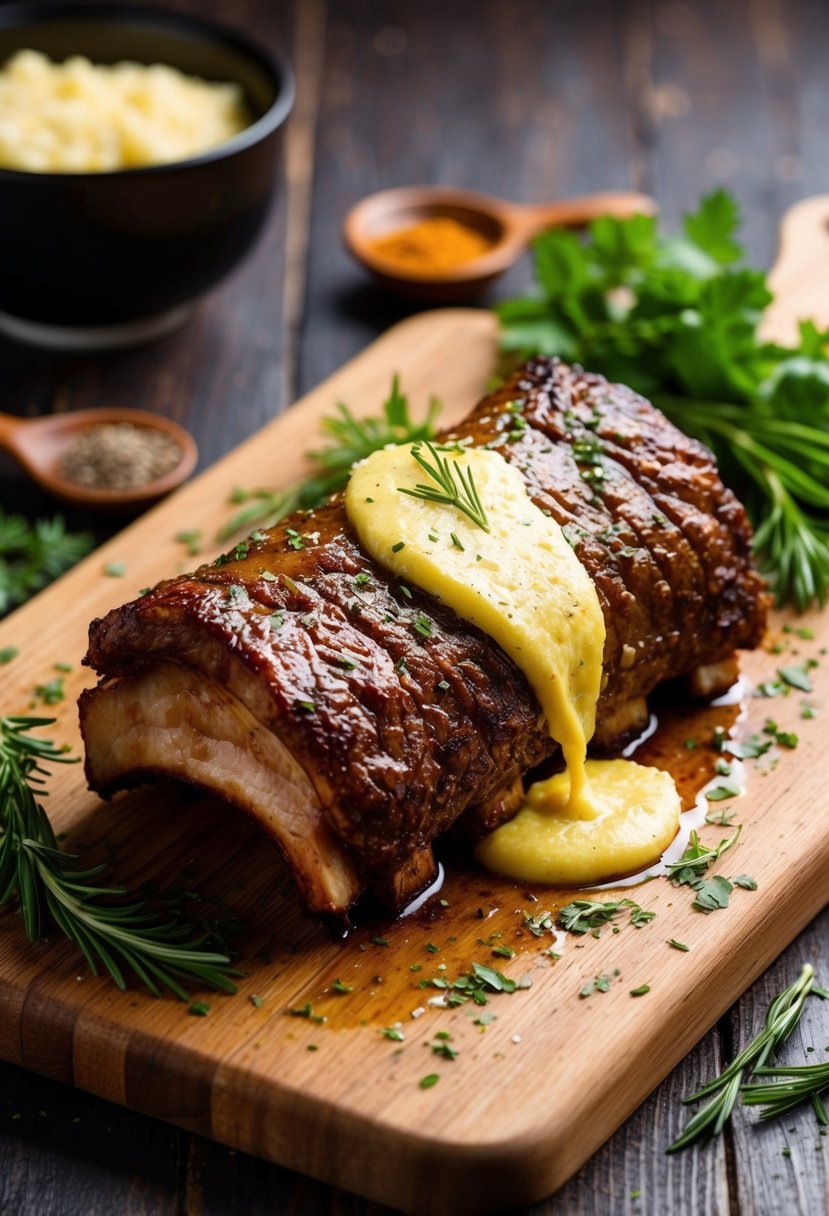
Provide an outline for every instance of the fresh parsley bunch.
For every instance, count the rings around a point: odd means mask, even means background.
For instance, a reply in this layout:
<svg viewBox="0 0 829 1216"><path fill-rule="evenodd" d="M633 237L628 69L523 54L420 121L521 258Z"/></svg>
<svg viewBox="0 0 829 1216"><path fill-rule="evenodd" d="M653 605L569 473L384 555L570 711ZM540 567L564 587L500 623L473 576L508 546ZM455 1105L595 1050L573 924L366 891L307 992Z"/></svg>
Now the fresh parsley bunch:
<svg viewBox="0 0 829 1216"><path fill-rule="evenodd" d="M738 205L726 191L719 190L703 198L697 211L685 216L681 235L665 236L654 217L639 215L623 221L606 216L592 223L584 240L569 231L550 230L535 241L535 269L539 294L498 304L502 350L510 355L556 355L629 385L649 398L681 428L711 446L726 478L744 498L754 523L756 551L781 603L790 602L802 611L815 599L822 605L829 595L829 333L803 321L798 347L786 348L759 339L758 323L771 298L764 272L741 265L743 252L736 239L740 221Z"/></svg>

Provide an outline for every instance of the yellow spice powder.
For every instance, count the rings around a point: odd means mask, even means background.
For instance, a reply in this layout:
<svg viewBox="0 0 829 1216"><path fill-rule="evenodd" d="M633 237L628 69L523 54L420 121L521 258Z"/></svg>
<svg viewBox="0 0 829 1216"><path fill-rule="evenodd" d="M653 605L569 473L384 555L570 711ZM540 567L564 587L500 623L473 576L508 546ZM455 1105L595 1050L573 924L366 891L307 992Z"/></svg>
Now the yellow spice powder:
<svg viewBox="0 0 829 1216"><path fill-rule="evenodd" d="M414 225L393 232L374 241L372 247L374 253L385 260L397 264L401 270L424 273L449 271L479 257L491 249L491 242L480 232L450 217L435 215L427 218Z"/></svg>

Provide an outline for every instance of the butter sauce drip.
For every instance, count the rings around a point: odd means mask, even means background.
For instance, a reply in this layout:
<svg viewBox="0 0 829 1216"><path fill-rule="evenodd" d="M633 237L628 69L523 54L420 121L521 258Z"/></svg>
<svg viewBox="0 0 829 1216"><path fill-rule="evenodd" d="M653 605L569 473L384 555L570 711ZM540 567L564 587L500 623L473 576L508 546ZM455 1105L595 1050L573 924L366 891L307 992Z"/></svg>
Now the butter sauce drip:
<svg viewBox="0 0 829 1216"><path fill-rule="evenodd" d="M669 775L623 760L586 762L587 744L595 728L596 707L601 687L605 624L595 588L559 526L530 501L522 475L495 451L476 448L441 453L471 474L487 515L488 532L451 505L409 496L428 478L406 445L378 451L354 469L346 491L346 510L364 549L404 583L414 584L449 606L463 619L485 631L520 667L537 697L548 733L562 747L566 772L530 788L519 814L481 843L476 855L486 866L520 880L557 884L593 882L639 869L656 859L676 834L681 803Z"/></svg>

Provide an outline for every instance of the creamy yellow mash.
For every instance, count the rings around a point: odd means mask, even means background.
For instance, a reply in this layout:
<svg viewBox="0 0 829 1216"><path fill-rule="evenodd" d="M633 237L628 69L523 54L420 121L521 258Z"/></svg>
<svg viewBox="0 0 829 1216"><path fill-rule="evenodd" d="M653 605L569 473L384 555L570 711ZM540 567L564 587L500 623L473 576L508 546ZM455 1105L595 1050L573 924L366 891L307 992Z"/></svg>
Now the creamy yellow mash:
<svg viewBox="0 0 829 1216"><path fill-rule="evenodd" d="M467 449L436 454L459 472L471 473L486 516L487 530L449 503L427 501L404 492L422 485L438 488L413 457L410 445L378 451L354 469L346 491L346 510L365 550L403 581L422 588L493 638L523 671L536 694L548 732L561 745L567 768L558 778L532 786L521 812L482 843L478 855L485 865L525 881L579 884L634 871L657 859L678 828L680 801L669 775L623 760L586 762L586 745L594 730L596 706L601 686L605 626L596 590L558 525L531 502L522 475L493 450ZM424 446L420 454L431 464L435 460Z"/></svg>
<svg viewBox="0 0 829 1216"><path fill-rule="evenodd" d="M49 173L110 171L185 160L227 140L250 123L241 89L236 84L207 82L167 66L122 62L112 66L96 65L78 55L56 64L35 50L18 51L0 71L0 168Z"/></svg>

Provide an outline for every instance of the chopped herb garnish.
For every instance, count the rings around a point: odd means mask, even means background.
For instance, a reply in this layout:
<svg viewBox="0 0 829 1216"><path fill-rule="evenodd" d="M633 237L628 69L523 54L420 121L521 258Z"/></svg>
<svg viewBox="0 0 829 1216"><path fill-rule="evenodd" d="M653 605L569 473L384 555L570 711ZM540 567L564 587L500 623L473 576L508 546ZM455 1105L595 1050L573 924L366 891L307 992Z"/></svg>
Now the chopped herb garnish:
<svg viewBox="0 0 829 1216"><path fill-rule="evenodd" d="M303 1006L287 1009L288 1015L293 1017L306 1019L319 1024L324 1024L327 1020L326 1016L316 1015L310 1002L306 1002Z"/></svg>
<svg viewBox="0 0 829 1216"><path fill-rule="evenodd" d="M127 568L125 562L108 562L104 567L104 574L109 577L123 577Z"/></svg>
<svg viewBox="0 0 829 1216"><path fill-rule="evenodd" d="M437 688L443 691L450 689L450 685L444 678L437 683Z"/></svg>
<svg viewBox="0 0 829 1216"><path fill-rule="evenodd" d="M808 693L812 692L812 684L807 669L806 665L802 666L789 666L778 669L778 675L783 682L788 686L799 690Z"/></svg>
<svg viewBox="0 0 829 1216"><path fill-rule="evenodd" d="M583 934L610 922L618 912L622 905L620 901L595 901L583 899L574 901L559 910L559 921L564 929L575 934Z"/></svg>
<svg viewBox="0 0 829 1216"><path fill-rule="evenodd" d="M505 945L498 945L493 947L491 952L493 956L510 959L515 957L515 951L511 948Z"/></svg>
<svg viewBox="0 0 829 1216"><path fill-rule="evenodd" d="M392 546L392 552L395 553L400 552L405 546L405 542L400 541Z"/></svg>
<svg viewBox="0 0 829 1216"><path fill-rule="evenodd" d="M722 801L726 799L740 796L742 789L740 785L737 781L732 779L721 782L717 785L705 791L705 798L709 801Z"/></svg>
<svg viewBox="0 0 829 1216"><path fill-rule="evenodd" d="M539 938L543 936L548 932L553 932L554 928L552 912L545 911L535 916L533 916L525 911L523 925L534 936Z"/></svg>
<svg viewBox="0 0 829 1216"><path fill-rule="evenodd" d="M336 978L331 985L331 990L336 993L342 995L350 993L355 989L353 987L345 983L340 979Z"/></svg>
<svg viewBox="0 0 829 1216"><path fill-rule="evenodd" d="M286 528L286 534L289 546L293 549L299 551L305 549L305 542L298 532L292 528Z"/></svg>
<svg viewBox="0 0 829 1216"><path fill-rule="evenodd" d="M188 1013L195 1016L206 1017L209 1013L211 1008L210 1004L202 1001L193 1001L188 1008Z"/></svg>
<svg viewBox="0 0 829 1216"><path fill-rule="evenodd" d="M437 1032L435 1039L430 1045L432 1053L450 1061L456 1059L459 1053L457 1049L453 1047L450 1041L451 1036L446 1032Z"/></svg>
<svg viewBox="0 0 829 1216"><path fill-rule="evenodd" d="M455 547L461 551L464 551L464 547L455 532L451 532L450 536L452 543Z"/></svg>
<svg viewBox="0 0 829 1216"><path fill-rule="evenodd" d="M579 992L579 997L584 1000L595 992L606 993L610 988L613 977L619 974L617 969L613 976L606 974L599 975L582 987Z"/></svg>
<svg viewBox="0 0 829 1216"><path fill-rule="evenodd" d="M582 899L573 901L559 910L559 921L564 929L575 934L584 934L590 932L597 936L601 927L611 921L623 909L630 909L630 923L639 929L655 917L656 913L647 911L628 898L617 901L595 901Z"/></svg>
<svg viewBox="0 0 829 1216"><path fill-rule="evenodd" d="M756 759L767 753L772 745L770 740L762 740L759 735L753 734L746 741L738 742L729 741L728 749L731 754L740 759Z"/></svg>
<svg viewBox="0 0 829 1216"><path fill-rule="evenodd" d="M18 647L12 645L4 648L0 649L0 667L8 664L18 656L20 652Z"/></svg>
<svg viewBox="0 0 829 1216"><path fill-rule="evenodd" d="M389 940L385 937L377 935L373 935L370 939L373 944L380 947L389 947Z"/></svg>
<svg viewBox="0 0 829 1216"><path fill-rule="evenodd" d="M185 545L189 556L196 556L200 551L200 543L203 533L199 530L187 530L178 532L175 536L175 540Z"/></svg>
<svg viewBox="0 0 829 1216"><path fill-rule="evenodd" d="M763 733L769 735L781 746L791 749L795 749L799 741L796 733L783 730L779 727L775 721L771 719L767 719L763 729Z"/></svg>
<svg viewBox="0 0 829 1216"><path fill-rule="evenodd" d="M314 701L310 700L299 700L297 703L300 708L309 713L316 713L316 707Z"/></svg>
<svg viewBox="0 0 829 1216"><path fill-rule="evenodd" d="M681 858L676 862L668 864L666 871L675 885L689 884L693 886L710 865L735 844L742 830L739 825L730 838L722 840L714 850L702 844L696 831L691 832L689 843Z"/></svg>
<svg viewBox="0 0 829 1216"><path fill-rule="evenodd" d="M60 702L65 698L64 679L64 675L57 675L45 683L36 685L34 691L35 700L44 705L52 705Z"/></svg>
<svg viewBox="0 0 829 1216"><path fill-rule="evenodd" d="M729 880L718 874L710 878L701 879L693 884L696 894L692 906L704 912L709 912L727 907L733 886Z"/></svg>
<svg viewBox="0 0 829 1216"><path fill-rule="evenodd" d="M733 877L731 881L733 885L748 890L758 890L758 882L750 875L743 874Z"/></svg>
<svg viewBox="0 0 829 1216"><path fill-rule="evenodd" d="M348 656L342 653L336 656L336 662L346 669L351 670L357 669L359 666L359 662Z"/></svg>
<svg viewBox="0 0 829 1216"><path fill-rule="evenodd" d="M357 587L365 587L371 583L371 577L369 573L362 571L357 574L354 579L354 582Z"/></svg>
<svg viewBox="0 0 829 1216"><path fill-rule="evenodd" d="M256 994L252 994L249 998L251 1004L256 1008L260 1008L263 1004L263 999L260 995Z"/></svg>
<svg viewBox="0 0 829 1216"><path fill-rule="evenodd" d="M650 992L651 988L649 984L643 984L629 992L632 997L638 997L646 994Z"/></svg>
<svg viewBox="0 0 829 1216"><path fill-rule="evenodd" d="M433 635L433 623L429 617L420 612L412 623L413 629L421 636L425 638L431 638Z"/></svg>
<svg viewBox="0 0 829 1216"><path fill-rule="evenodd" d="M419 1082L419 1088L424 1089L428 1089L434 1087L440 1079L439 1074L431 1073L421 1078Z"/></svg>
<svg viewBox="0 0 829 1216"><path fill-rule="evenodd" d="M709 811L705 817L705 822L711 825L726 826L730 826L733 822L736 815L736 811L730 808L722 808L717 811Z"/></svg>
<svg viewBox="0 0 829 1216"><path fill-rule="evenodd" d="M690 946L675 939L668 939L667 944L673 948L683 952L688 952L691 948Z"/></svg>
<svg viewBox="0 0 829 1216"><path fill-rule="evenodd" d="M383 1037L396 1042L403 1042L405 1038L403 1031L398 1026L380 1027L380 1033Z"/></svg>

